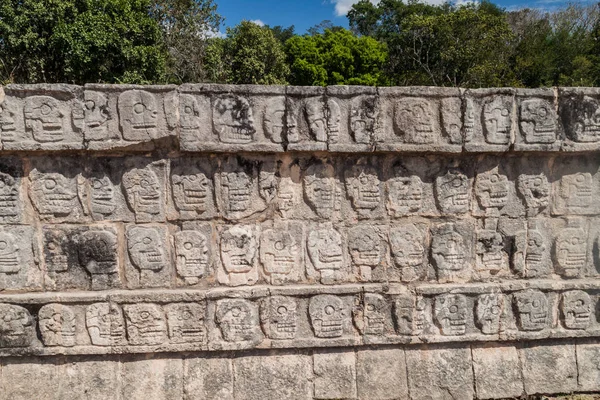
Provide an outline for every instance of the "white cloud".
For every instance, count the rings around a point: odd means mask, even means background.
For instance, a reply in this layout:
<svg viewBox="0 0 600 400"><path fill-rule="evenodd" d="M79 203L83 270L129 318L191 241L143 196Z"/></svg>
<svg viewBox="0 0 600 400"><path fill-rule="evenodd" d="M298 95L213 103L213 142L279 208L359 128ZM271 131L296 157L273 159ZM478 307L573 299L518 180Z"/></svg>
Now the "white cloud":
<svg viewBox="0 0 600 400"><path fill-rule="evenodd" d="M206 32L205 33L206 38L225 38L226 36L226 34L222 32L218 31L211 30Z"/></svg>
<svg viewBox="0 0 600 400"><path fill-rule="evenodd" d="M259 19L255 19L257 20L251 20L249 21L261 27L265 26L265 23Z"/></svg>

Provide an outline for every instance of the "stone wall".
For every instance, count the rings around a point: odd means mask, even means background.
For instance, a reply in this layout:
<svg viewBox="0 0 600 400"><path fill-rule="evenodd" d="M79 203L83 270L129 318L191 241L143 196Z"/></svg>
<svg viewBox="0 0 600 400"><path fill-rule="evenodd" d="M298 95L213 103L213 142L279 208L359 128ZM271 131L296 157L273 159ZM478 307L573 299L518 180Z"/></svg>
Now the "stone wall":
<svg viewBox="0 0 600 400"><path fill-rule="evenodd" d="M174 399L178 398L335 399L440 399L505 398L523 395L600 391L600 268L600 88L488 89L244 86L8 85L0 94L0 392L7 399Z"/></svg>

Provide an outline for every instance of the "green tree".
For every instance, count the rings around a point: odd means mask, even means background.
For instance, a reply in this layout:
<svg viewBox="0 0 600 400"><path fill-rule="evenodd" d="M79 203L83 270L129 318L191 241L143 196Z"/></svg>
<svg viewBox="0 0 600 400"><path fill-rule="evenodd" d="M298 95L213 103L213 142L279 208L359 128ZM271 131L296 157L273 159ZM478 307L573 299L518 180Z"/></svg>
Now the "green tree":
<svg viewBox="0 0 600 400"><path fill-rule="evenodd" d="M428 5L415 0L382 0L376 6L365 0L354 5L348 15L351 29L362 35L370 35L387 44L389 52L389 62L386 66L386 72L393 84L404 85L431 85L472 87L510 85L515 84L510 62L513 46L514 36L506 20L504 11L487 1L463 6L454 6L449 3L438 5Z"/></svg>
<svg viewBox="0 0 600 400"><path fill-rule="evenodd" d="M221 72L217 73L228 83L241 84L286 84L289 70L282 44L274 35L271 29L266 26L261 26L249 21L243 21L238 25L227 29L227 36L222 42L216 41L214 52L221 55ZM218 46L223 46L219 50Z"/></svg>
<svg viewBox="0 0 600 400"><path fill-rule="evenodd" d="M272 30L274 36L283 44L289 39L295 35L295 27L296 26L292 25L286 28L282 27L284 26L277 25L269 28Z"/></svg>
<svg viewBox="0 0 600 400"><path fill-rule="evenodd" d="M312 35L296 36L286 41L286 50L291 71L290 80L293 85L339 85L343 84L358 85L382 85L387 84L381 70L387 59L386 46L369 37L358 37L348 30L341 28L336 29L326 29L323 34L316 33Z"/></svg>
<svg viewBox="0 0 600 400"><path fill-rule="evenodd" d="M154 0L152 10L152 17L159 22L163 35L163 42L169 54L168 63L168 79L173 83L192 82L202 82L209 78L206 63L207 53L211 35L219 30L222 18L217 12L217 7L213 0Z"/></svg>
<svg viewBox="0 0 600 400"><path fill-rule="evenodd" d="M162 82L165 74L166 53L161 41L161 29L157 21L151 17L149 0L3 0L0 4L0 81L5 82L27 83L46 82L69 82L74 83L97 82Z"/></svg>

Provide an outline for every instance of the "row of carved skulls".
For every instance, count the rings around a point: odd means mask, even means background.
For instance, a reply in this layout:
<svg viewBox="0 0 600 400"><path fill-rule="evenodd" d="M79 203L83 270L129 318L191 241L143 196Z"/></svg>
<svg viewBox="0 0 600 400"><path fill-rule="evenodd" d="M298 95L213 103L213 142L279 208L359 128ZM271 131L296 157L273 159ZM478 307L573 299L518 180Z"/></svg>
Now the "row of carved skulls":
<svg viewBox="0 0 600 400"><path fill-rule="evenodd" d="M526 290L509 296L499 293L482 294L472 298L462 294L440 294L431 299L409 295L394 296L390 301L381 294L367 293L356 296L353 305L336 295L317 295L310 298L308 304L309 323L316 338L335 338L353 334L352 322L362 335L409 335L418 336L436 334L447 336L459 336L471 332L491 335L515 328L507 321L507 307L511 307L516 320L516 328L522 331L540 331L552 326L552 310L546 293L535 290ZM190 343L206 343L209 337L206 325L206 306L201 303L176 303L163 306L148 303L119 305L112 303L95 303L86 307L85 324L92 344L98 346L148 345ZM291 340L297 338L302 316L297 298L285 296L272 296L256 302L243 299L225 299L216 301L214 320L225 342L260 342L264 336L276 340ZM38 313L39 329L44 345L71 347L78 344L75 310L70 306L54 303L43 306ZM0 304L0 347L26 347L32 345L36 336L34 319L27 309L16 305ZM586 291L572 290L561 293L559 307L562 326L568 330L583 330L594 328L596 323L594 300Z"/></svg>
<svg viewBox="0 0 600 400"><path fill-rule="evenodd" d="M69 105L51 96L30 96L25 98L23 108L9 99L0 105L0 128L3 142L14 141L16 132L22 128L31 133L34 140L41 143L60 142L71 125L84 133L86 140L99 141L109 139L109 121L116 118L116 111L112 110L107 96L100 91L84 91L83 101L78 101L69 113ZM442 122L447 142L454 144L472 141L477 117L477 108L473 99L447 98L440 101L419 97L405 97L394 101L394 122L396 134L401 137L403 142L419 144L430 144L441 138L438 126ZM262 127L266 135L273 143L296 143L301 137L299 120L303 119L310 135L309 140L334 143L338 141L343 112L339 102L330 97L325 102L321 96L306 97L287 107L285 96L274 96L264 104ZM213 95L211 114L214 134L221 143L244 144L256 141L257 124L255 120L256 106L246 97L233 94ZM142 90L128 90L119 95L117 104L119 123L123 139L127 141L140 141L157 138L162 100L152 93ZM521 100L518 114L520 127L526 143L541 144L556 142L559 125L556 109L550 100L539 98ZM594 97L585 96L575 101L566 101L563 121L567 126L571 139L577 142L597 142L600 138L600 103ZM513 119L513 100L511 96L499 95L483 99L480 112L485 141L491 144L510 144ZM177 124L175 113L179 116L178 124L184 137L202 141L203 111L197 96L190 94L169 95L164 100L165 122L172 127ZM352 98L349 105L347 125L354 143L371 144L376 140L377 126L380 122L379 100L376 96L363 95Z"/></svg>
<svg viewBox="0 0 600 400"><path fill-rule="evenodd" d="M421 213L427 203L425 185L420 177L400 167L394 177L382 182L375 167L367 165L355 165L344 172L346 195L359 217L366 218L384 203L390 214L396 217ZM96 219L110 217L117 209L117 187L108 176L90 178L83 184L58 172L44 173L35 170L30 174L31 184L30 192L33 204L41 215L70 216L87 195L89 202L84 208L89 208ZM242 167L221 172L218 179L221 211L230 218L242 218L265 209L268 203L275 202L277 209L285 215L293 210L302 200L288 181L280 180L275 172L249 173ZM474 192L479 205L489 216L497 215L510 203L516 201L511 198L515 192L524 204L529 215L535 215L547 208L550 201L550 182L544 173L519 175L515 186L497 167L478 174L475 179ZM132 168L123 174L121 184L127 203L137 219L143 222L159 216L164 209L165 198L159 176L150 168ZM193 218L215 209L212 177L198 167L191 167L185 171L172 174L173 203L181 213ZM304 199L320 218L329 219L341 206L341 186L330 163L316 163L306 168L303 181ZM451 168L435 178L433 190L436 205L442 213L461 214L470 212L472 191L470 178L458 168ZM591 172L579 172L562 176L557 187L557 197L564 208L574 213L586 213L593 207L594 177ZM6 193L6 205L0 215L16 215L18 198L17 182L9 174L0 173L0 193Z"/></svg>

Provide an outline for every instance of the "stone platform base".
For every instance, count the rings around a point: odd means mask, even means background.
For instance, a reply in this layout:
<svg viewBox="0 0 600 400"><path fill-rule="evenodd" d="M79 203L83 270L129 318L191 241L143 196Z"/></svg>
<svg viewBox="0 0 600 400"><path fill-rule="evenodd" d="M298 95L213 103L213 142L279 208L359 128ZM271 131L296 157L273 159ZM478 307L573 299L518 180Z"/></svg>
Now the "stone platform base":
<svg viewBox="0 0 600 400"><path fill-rule="evenodd" d="M531 344L499 344L495 343L449 346L382 346L370 348L293 351L257 351L209 354L205 353L139 355L24 357L3 359L1 367L0 397L7 400L56 399L114 400L205 399L370 399L484 399L511 398L539 394L600 392L600 344L583 341L559 342L548 341Z"/></svg>

